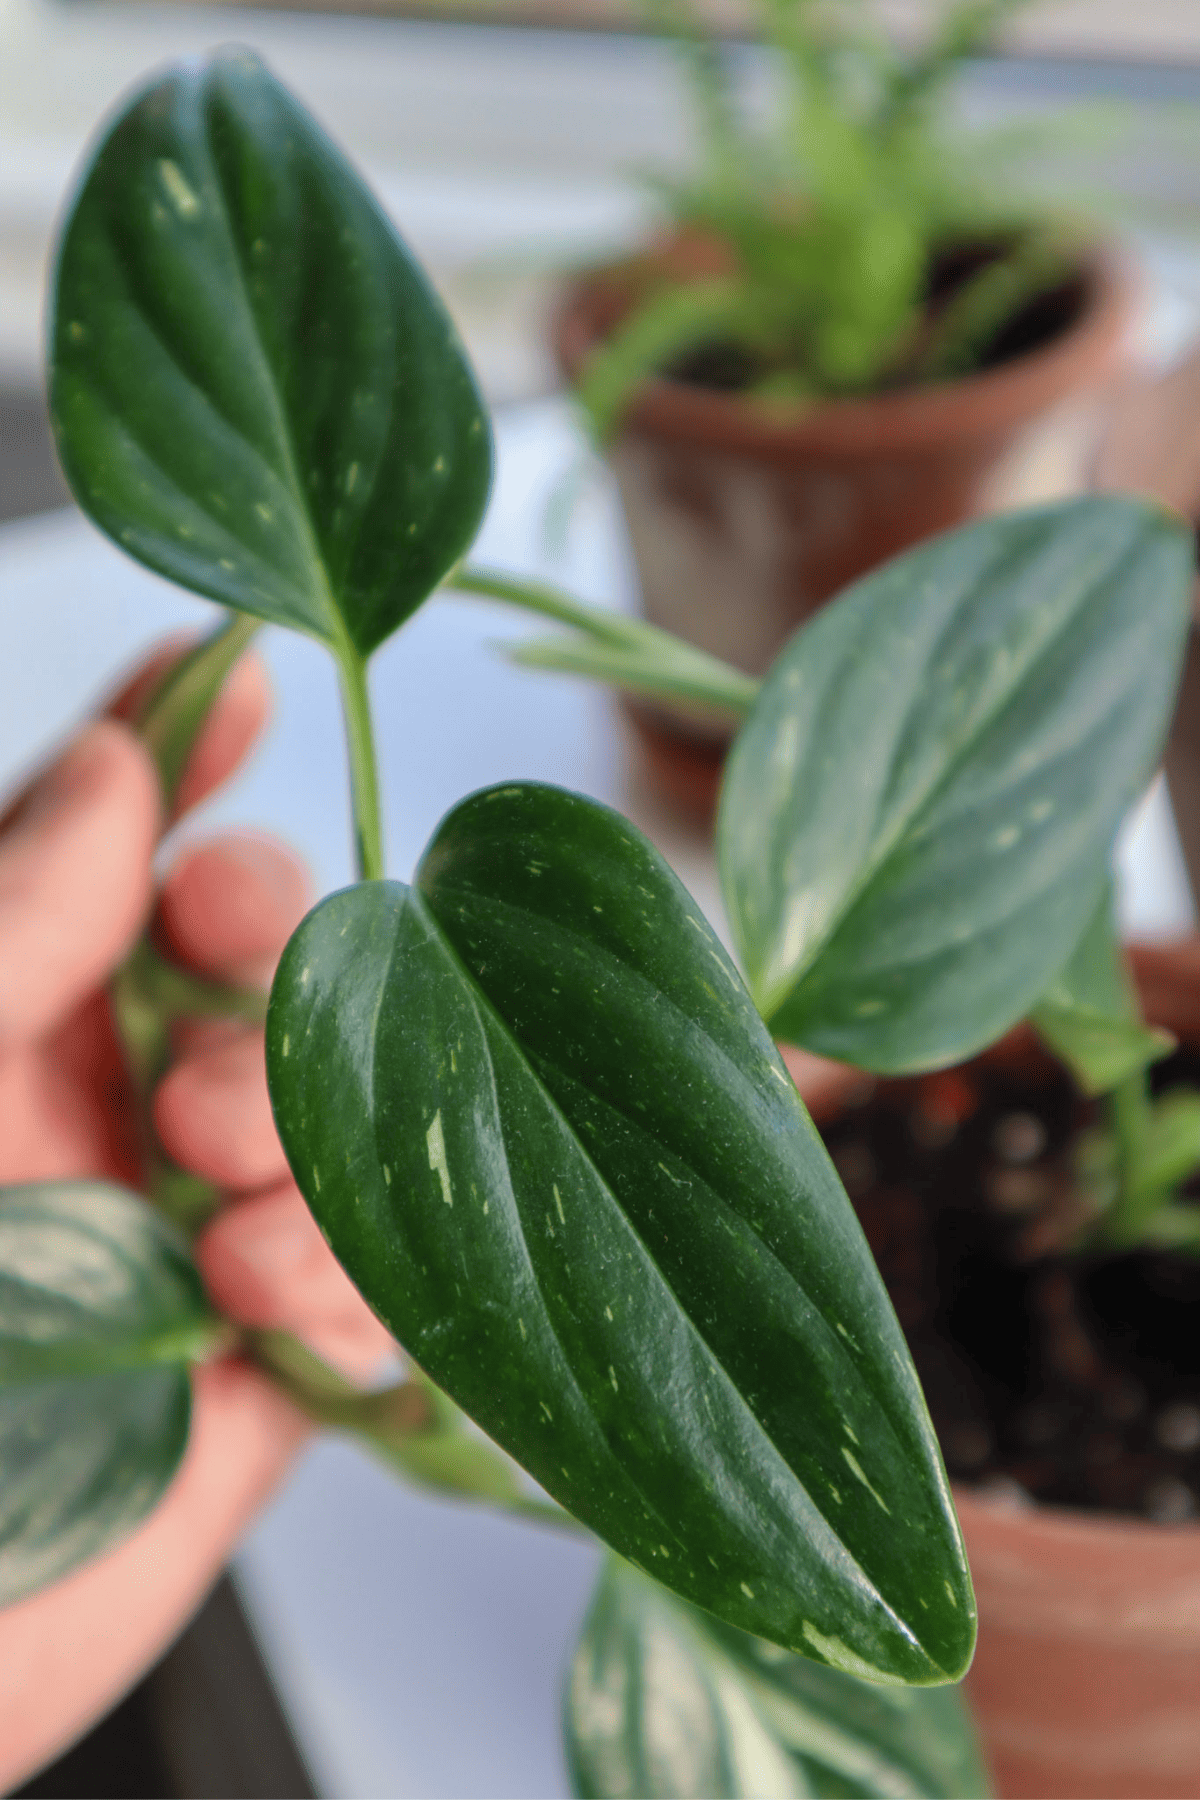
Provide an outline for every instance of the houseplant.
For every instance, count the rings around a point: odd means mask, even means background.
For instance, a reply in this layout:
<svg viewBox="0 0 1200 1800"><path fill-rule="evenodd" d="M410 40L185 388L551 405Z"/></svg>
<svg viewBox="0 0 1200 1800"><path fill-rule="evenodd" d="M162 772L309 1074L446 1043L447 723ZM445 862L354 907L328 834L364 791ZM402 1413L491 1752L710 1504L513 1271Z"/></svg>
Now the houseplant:
<svg viewBox="0 0 1200 1800"><path fill-rule="evenodd" d="M953 75L1022 0L958 0L944 7L928 45L903 53L865 22L859 5L763 0L755 14L778 77L777 110L764 124L739 108L718 49L700 30L688 5L658 7L653 15L684 49L703 140L701 163L692 180L662 184L672 229L660 244L568 286L552 326L557 357L609 459L620 490L647 618L749 671L762 674L795 625L850 580L890 555L977 512L996 467L1040 415L1113 375L1133 301L1128 271L1071 226L1031 214L1000 193L976 146L945 128L945 91ZM635 713L659 776L691 811L710 811L730 722L710 713L640 706Z"/></svg>
<svg viewBox="0 0 1200 1800"><path fill-rule="evenodd" d="M154 691L141 720L169 795L219 682L261 619L304 629L333 649L343 681L361 883L320 903L284 952L267 1015L268 1068L277 1123L296 1176L337 1255L416 1360L408 1379L381 1393L359 1394L292 1340L233 1330L206 1303L185 1244L216 1199L148 1146L145 1200L100 1183L26 1185L0 1198L5 1311L0 1350L0 1577L8 1600L97 1553L138 1520L168 1483L186 1437L189 1362L224 1353L252 1358L317 1420L355 1433L415 1478L595 1531L620 1554L597 1597L572 1685L571 1755L581 1792L691 1792L698 1764L727 1792L963 1792L979 1780L953 1697L921 1694L962 1674L975 1636L970 1584L940 1458L905 1347L842 1189L763 1026L882 1068L931 1066L982 1047L1043 999L1077 1031L1078 948L1097 910L1113 830L1156 760L1186 620L1191 551L1179 525L1136 502L1094 501L979 526L893 569L799 639L830 687L824 733L894 751L848 830L793 658L763 688L663 633L487 571L459 569L488 491L490 439L470 374L445 316L370 196L305 114L249 55L166 75L116 120L85 175L59 249L52 331L50 395L63 465L84 508L120 545L237 614ZM410 888L384 880L365 659L444 580L573 627L526 658L749 714L723 839L727 889L760 1011L705 921L658 855L616 814L558 790L517 783L468 798L441 824ZM140 945L111 997L135 1084L150 1095L173 1021L198 1014L261 1016L262 996L208 988ZM967 892L940 944L917 904L1010 827L955 825L956 807L1010 802L1030 780L1030 842ZM867 945L924 951L920 980L884 971L884 997L863 988ZM1089 1028L1141 1046L1146 1034L1082 988ZM462 1424L461 1405L567 1509L532 1491L512 1461ZM795 785L806 741L824 777ZM1098 764L1085 731L1103 729L1112 753Z"/></svg>

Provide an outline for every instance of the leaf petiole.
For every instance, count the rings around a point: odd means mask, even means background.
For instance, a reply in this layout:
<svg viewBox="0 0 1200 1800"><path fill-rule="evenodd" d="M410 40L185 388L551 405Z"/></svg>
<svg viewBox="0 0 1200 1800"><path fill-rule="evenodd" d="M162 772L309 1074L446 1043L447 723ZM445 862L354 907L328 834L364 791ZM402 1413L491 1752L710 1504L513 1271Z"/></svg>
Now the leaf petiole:
<svg viewBox="0 0 1200 1800"><path fill-rule="evenodd" d="M347 643L339 647L337 655L345 721L354 820L357 871L360 880L375 880L384 878L385 870L377 765L365 660Z"/></svg>
<svg viewBox="0 0 1200 1800"><path fill-rule="evenodd" d="M510 649L512 659L522 664L577 674L668 699L682 699L717 709L740 720L751 708L761 685L757 679L639 619L581 602L550 586L483 568L463 567L447 579L446 587L456 592L492 598L574 628L585 636L583 642L567 637L539 640Z"/></svg>
<svg viewBox="0 0 1200 1800"><path fill-rule="evenodd" d="M279 1332L248 1332L245 1343L254 1360L312 1421L355 1436L398 1473L419 1485L464 1498L487 1501L513 1513L587 1536L585 1528L556 1503L528 1492L514 1463L490 1441L466 1429L462 1412L422 1373L380 1390L359 1390L296 1339Z"/></svg>

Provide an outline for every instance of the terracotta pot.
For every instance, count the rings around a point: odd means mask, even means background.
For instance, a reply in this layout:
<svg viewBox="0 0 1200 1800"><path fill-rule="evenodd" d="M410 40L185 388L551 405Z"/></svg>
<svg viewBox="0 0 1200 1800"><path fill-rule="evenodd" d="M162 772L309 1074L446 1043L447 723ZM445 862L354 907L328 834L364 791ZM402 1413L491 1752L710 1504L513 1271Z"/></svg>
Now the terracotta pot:
<svg viewBox="0 0 1200 1800"><path fill-rule="evenodd" d="M977 1654L967 1687L1001 1796L1174 1797L1200 1795L1200 1527L1159 1525L1043 1507L1003 1509L957 1487L955 1493L976 1589L981 1624Z"/></svg>
<svg viewBox="0 0 1200 1800"><path fill-rule="evenodd" d="M967 1685L999 1794L1007 1800L1084 1796L1090 1800L1200 1797L1200 1524L1160 1525L1130 1517L992 1500L956 1484L955 1493L976 1589L980 1620L978 1650ZM1133 965L1147 1015L1185 1039L1200 1042L1200 938L1177 946L1134 949ZM832 1117L862 1075L789 1050L788 1063L816 1118Z"/></svg>
<svg viewBox="0 0 1200 1800"><path fill-rule="evenodd" d="M752 673L763 672L796 626L848 582L899 551L978 512L996 468L1033 424L1060 402L1106 385L1121 366L1137 289L1127 265L1099 251L1080 264L1072 322L1034 350L968 379L823 404L787 416L733 394L661 378L646 381L610 450L649 619ZM719 719L640 705L630 709L662 786L690 811L711 809L728 726ZM583 277L566 291L552 323L553 348L567 381L575 382L588 356L630 306L629 264ZM693 273L701 261L692 242L675 242L650 254L656 264Z"/></svg>

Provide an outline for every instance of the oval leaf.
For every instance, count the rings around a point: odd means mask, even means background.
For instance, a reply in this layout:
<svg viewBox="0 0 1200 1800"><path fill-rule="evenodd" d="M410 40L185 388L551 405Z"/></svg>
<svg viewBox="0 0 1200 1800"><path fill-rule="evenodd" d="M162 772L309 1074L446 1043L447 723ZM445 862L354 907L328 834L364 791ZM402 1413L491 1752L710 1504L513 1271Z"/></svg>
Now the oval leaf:
<svg viewBox="0 0 1200 1800"><path fill-rule="evenodd" d="M491 478L490 432L469 366L445 311L361 180L293 97L248 52L236 51L170 73L120 116L97 151L61 240L53 309L51 406L60 457L79 504L124 550L169 578L235 608L368 653L406 619L461 556L477 531Z"/></svg>
<svg viewBox="0 0 1200 1800"><path fill-rule="evenodd" d="M37 1589L112 1545L150 1512L170 1482L185 1449L191 1405L187 1361L210 1344L215 1326L198 1276L178 1233L140 1198L109 1183L83 1181L20 1186L0 1191L0 1606Z"/></svg>
<svg viewBox="0 0 1200 1800"><path fill-rule="evenodd" d="M859 583L796 636L775 663L729 761L720 808L718 850L726 904L755 999L775 1033L831 1057L887 1073L921 1069L969 1056L1027 1013L1072 954L1096 905L1117 823L1149 778L1165 734L1190 612L1194 551L1181 522L1137 501L1105 497L984 521L920 548Z"/></svg>
<svg viewBox="0 0 1200 1800"><path fill-rule="evenodd" d="M880 1687L779 1650L681 1602L628 1565L611 1558L602 1573L572 1666L565 1707L565 1734L574 1792L588 1800L688 1800L700 1794L724 1800L792 1800L796 1796L857 1796L866 1800L960 1800L990 1792L967 1706L955 1689L916 1691Z"/></svg>
<svg viewBox="0 0 1200 1800"><path fill-rule="evenodd" d="M657 852L615 813L557 789L513 785L472 797L442 822L411 888L374 882L330 897L299 927L280 964L267 1017L268 1072L277 1123L294 1172L340 1261L417 1362L574 1515L681 1593L764 1636L876 1677L936 1683L962 1672L975 1635L971 1586L938 1452L900 1331L838 1179L734 968L692 901Z"/></svg>

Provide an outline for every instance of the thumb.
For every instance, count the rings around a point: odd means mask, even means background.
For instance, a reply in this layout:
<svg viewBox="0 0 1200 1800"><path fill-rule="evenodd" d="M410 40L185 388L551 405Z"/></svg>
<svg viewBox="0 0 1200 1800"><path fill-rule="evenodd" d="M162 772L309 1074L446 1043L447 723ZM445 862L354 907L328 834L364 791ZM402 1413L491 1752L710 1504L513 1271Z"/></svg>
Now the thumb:
<svg viewBox="0 0 1200 1800"><path fill-rule="evenodd" d="M51 1029L105 981L137 935L152 902L152 862L162 809L157 780L150 758L128 728L106 719L88 726L10 808L0 823L0 1050L31 1041Z"/></svg>

